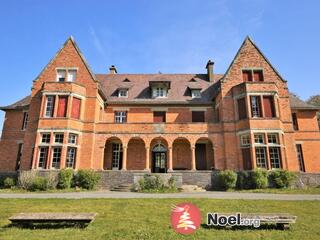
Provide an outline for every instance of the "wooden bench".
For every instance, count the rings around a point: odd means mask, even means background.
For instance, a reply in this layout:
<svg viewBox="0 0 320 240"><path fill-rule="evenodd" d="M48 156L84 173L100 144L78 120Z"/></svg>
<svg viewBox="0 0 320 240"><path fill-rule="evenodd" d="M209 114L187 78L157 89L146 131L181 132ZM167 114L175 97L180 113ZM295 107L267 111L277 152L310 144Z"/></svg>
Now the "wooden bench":
<svg viewBox="0 0 320 240"><path fill-rule="evenodd" d="M95 219L96 213L19 213L9 218L10 221L15 225L22 225L45 224L63 224L74 225L85 226L91 222Z"/></svg>
<svg viewBox="0 0 320 240"><path fill-rule="evenodd" d="M289 214L277 213L279 214L242 214L241 217L243 219L259 219L261 225L266 224L276 224L277 227L283 229L283 230L288 229L289 229L290 225L291 224L296 223L296 221L297 217Z"/></svg>

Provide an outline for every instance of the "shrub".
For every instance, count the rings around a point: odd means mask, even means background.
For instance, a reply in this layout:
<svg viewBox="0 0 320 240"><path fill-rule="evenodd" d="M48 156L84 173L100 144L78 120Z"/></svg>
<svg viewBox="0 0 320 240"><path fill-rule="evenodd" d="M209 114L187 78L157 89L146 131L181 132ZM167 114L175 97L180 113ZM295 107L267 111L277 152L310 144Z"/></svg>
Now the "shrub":
<svg viewBox="0 0 320 240"><path fill-rule="evenodd" d="M71 169L63 169L59 172L58 177L58 187L61 189L69 189L71 187L73 176L73 170Z"/></svg>
<svg viewBox="0 0 320 240"><path fill-rule="evenodd" d="M159 175L151 175L145 174L139 181L140 189L143 190L157 190L162 189L164 188L164 184L163 181Z"/></svg>
<svg viewBox="0 0 320 240"><path fill-rule="evenodd" d="M176 187L176 181L174 177L172 175L168 180L168 187L171 189L175 189Z"/></svg>
<svg viewBox="0 0 320 240"><path fill-rule="evenodd" d="M14 179L10 177L6 177L8 178L5 178L3 184L4 188L11 188L15 186L15 184L16 184Z"/></svg>
<svg viewBox="0 0 320 240"><path fill-rule="evenodd" d="M57 187L58 183L58 179L57 175L51 172L46 176L47 182L47 188L50 189L55 189Z"/></svg>
<svg viewBox="0 0 320 240"><path fill-rule="evenodd" d="M219 185L221 189L226 190L233 188L235 188L237 179L237 175L234 171L230 170L227 170L219 172Z"/></svg>
<svg viewBox="0 0 320 240"><path fill-rule="evenodd" d="M35 191L46 191L48 188L48 182L47 178L38 176L36 177L35 178L33 182L30 190Z"/></svg>
<svg viewBox="0 0 320 240"><path fill-rule="evenodd" d="M268 177L267 172L266 170L258 169L251 172L251 177L252 187L256 189L260 189L267 188L268 186Z"/></svg>
<svg viewBox="0 0 320 240"><path fill-rule="evenodd" d="M28 190L30 190L34 181L36 177L36 172L34 171L24 171L22 172L21 172L18 178L18 186L23 189Z"/></svg>
<svg viewBox="0 0 320 240"><path fill-rule="evenodd" d="M273 184L276 188L288 188L292 183L295 179L296 177L295 173L287 171L288 170L275 170L270 173L270 177Z"/></svg>
<svg viewBox="0 0 320 240"><path fill-rule="evenodd" d="M252 172L246 171L241 171L237 173L237 179L236 188L239 189L248 189L252 188L251 173Z"/></svg>
<svg viewBox="0 0 320 240"><path fill-rule="evenodd" d="M96 187L100 180L100 175L97 173L91 170L79 170L76 175L75 178L75 185L82 188L90 190L94 189Z"/></svg>

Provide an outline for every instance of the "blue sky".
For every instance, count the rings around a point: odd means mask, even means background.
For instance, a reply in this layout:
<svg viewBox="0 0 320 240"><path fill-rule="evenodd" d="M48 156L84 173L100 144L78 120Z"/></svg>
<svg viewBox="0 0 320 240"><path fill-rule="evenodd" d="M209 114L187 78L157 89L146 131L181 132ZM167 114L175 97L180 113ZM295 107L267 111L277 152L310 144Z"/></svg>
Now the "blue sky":
<svg viewBox="0 0 320 240"><path fill-rule="evenodd" d="M110 65L116 65L120 73L192 73L205 72L205 65L208 59L215 60L215 72L224 73L246 35L250 35L260 48L288 82L289 89L305 99L314 94L320 94L319 74L320 36L319 26L320 22L320 1L302 1L241 0L235 1L215 0L121 0L113 1L79 0L75 1L12 0L0 2L0 106L7 105L29 94L32 81L66 40L72 34L95 73L106 73ZM0 130L4 114L0 112Z"/></svg>

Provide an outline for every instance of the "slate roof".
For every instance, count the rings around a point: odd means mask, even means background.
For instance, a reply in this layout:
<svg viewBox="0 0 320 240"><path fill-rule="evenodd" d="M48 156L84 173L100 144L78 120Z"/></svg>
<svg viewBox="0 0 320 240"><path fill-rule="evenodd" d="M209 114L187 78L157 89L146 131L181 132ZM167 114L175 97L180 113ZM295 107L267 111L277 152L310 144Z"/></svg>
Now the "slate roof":
<svg viewBox="0 0 320 240"><path fill-rule="evenodd" d="M219 86L218 82L222 78L223 74L215 74L214 82L209 82L207 78L207 74L96 74L96 77L99 81L107 97L107 103L114 104L189 104L193 105L212 104L212 99L216 91L218 91ZM157 82L170 82L170 89L168 90L168 94L166 98L152 98L151 93L150 82L156 83ZM191 98L190 85L197 86L201 91L201 98ZM124 87L124 85L128 85L128 98L118 98L117 90Z"/></svg>
<svg viewBox="0 0 320 240"><path fill-rule="evenodd" d="M1 110L8 110L23 109L28 107L30 103L31 98L30 94L29 96L27 96L12 104L7 106L0 107Z"/></svg>
<svg viewBox="0 0 320 240"><path fill-rule="evenodd" d="M299 97L292 93L290 93L289 96L290 101L290 105L292 109L295 109L300 110L298 109L305 110L320 110L320 106L317 106L309 104L299 98Z"/></svg>

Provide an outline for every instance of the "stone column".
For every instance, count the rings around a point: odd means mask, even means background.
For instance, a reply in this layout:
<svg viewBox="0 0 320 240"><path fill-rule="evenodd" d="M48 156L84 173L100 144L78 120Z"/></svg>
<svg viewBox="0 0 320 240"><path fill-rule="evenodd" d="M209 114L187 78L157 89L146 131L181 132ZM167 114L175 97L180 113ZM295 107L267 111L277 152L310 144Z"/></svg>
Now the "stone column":
<svg viewBox="0 0 320 240"><path fill-rule="evenodd" d="M168 161L168 172L172 172L173 170L173 151L172 147L168 147L169 152Z"/></svg>
<svg viewBox="0 0 320 240"><path fill-rule="evenodd" d="M146 164L145 169L146 171L150 171L150 148L148 147L146 147Z"/></svg>
<svg viewBox="0 0 320 240"><path fill-rule="evenodd" d="M196 162L195 149L195 145L192 145L191 148L192 161L191 162L191 169L192 171L196 171Z"/></svg>
<svg viewBox="0 0 320 240"><path fill-rule="evenodd" d="M123 154L122 169L120 170L127 170L127 146L123 146Z"/></svg>

